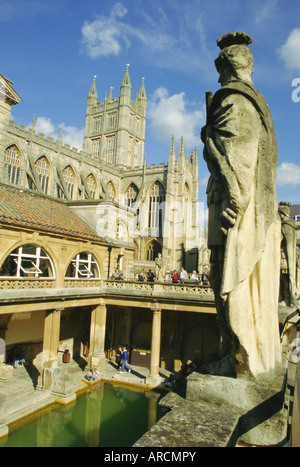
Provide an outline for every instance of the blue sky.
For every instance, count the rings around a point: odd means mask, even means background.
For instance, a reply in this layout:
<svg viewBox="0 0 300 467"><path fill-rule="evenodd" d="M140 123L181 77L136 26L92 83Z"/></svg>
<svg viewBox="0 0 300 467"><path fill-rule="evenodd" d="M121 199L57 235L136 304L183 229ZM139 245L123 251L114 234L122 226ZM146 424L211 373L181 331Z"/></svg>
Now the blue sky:
<svg viewBox="0 0 300 467"><path fill-rule="evenodd" d="M145 152L148 164L167 161L171 135L175 136L177 154L179 149L179 140L183 135L186 154L197 146L199 162L199 192L201 201L205 201L205 190L208 172L202 157L202 144L199 137L201 128L205 122L205 90L216 91L219 87L214 61L219 52L216 41L221 35L232 30L248 32L254 39L250 47L254 57L253 83L268 101L276 129L279 156L277 180L278 201L285 200L300 205L300 33L299 0L253 0L249 2L242 0L126 0L120 1L92 0L0 0L1 74L12 80L23 101L13 108L12 117L18 124L30 125L35 113L38 130L56 138L62 125L64 142L80 148L84 130L87 95L95 74L99 101L103 101L112 86L113 97L118 97L123 76L128 63L134 99L144 77L148 102Z"/></svg>

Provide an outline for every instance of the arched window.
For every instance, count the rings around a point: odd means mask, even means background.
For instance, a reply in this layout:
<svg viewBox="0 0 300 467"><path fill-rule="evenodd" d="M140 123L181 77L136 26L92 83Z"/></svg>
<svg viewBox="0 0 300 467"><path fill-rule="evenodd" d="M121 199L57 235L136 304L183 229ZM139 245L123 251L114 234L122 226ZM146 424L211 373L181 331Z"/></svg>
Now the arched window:
<svg viewBox="0 0 300 467"><path fill-rule="evenodd" d="M138 194L138 189L134 183L131 183L127 189L125 193L125 202L127 206L131 207L135 202L137 198Z"/></svg>
<svg viewBox="0 0 300 467"><path fill-rule="evenodd" d="M153 261L157 258L159 253L162 253L162 248L160 244L160 243L155 240L149 246L147 250L147 255L146 259L149 261Z"/></svg>
<svg viewBox="0 0 300 467"><path fill-rule="evenodd" d="M113 183L110 181L106 186L107 191L110 198L114 200L115 200L116 196L116 193Z"/></svg>
<svg viewBox="0 0 300 467"><path fill-rule="evenodd" d="M49 182L50 170L49 162L45 156L41 156L35 163L35 168L38 175L40 184L43 192L46 194L48 193Z"/></svg>
<svg viewBox="0 0 300 467"><path fill-rule="evenodd" d="M21 158L20 153L16 146L14 145L13 145L6 149L5 158L5 162L7 167L8 181L9 182L17 185L19 182L20 174L21 162Z"/></svg>
<svg viewBox="0 0 300 467"><path fill-rule="evenodd" d="M32 277L36 278L49 277L54 277L54 268L51 259L44 249L34 244L27 244L17 248L11 253L8 256L3 263L0 269L0 276L19 277Z"/></svg>
<svg viewBox="0 0 300 467"><path fill-rule="evenodd" d="M75 175L73 170L71 166L67 166L63 171L63 176L71 199L73 199L74 188L75 184Z"/></svg>
<svg viewBox="0 0 300 467"><path fill-rule="evenodd" d="M95 178L93 174L91 174L87 177L86 182L89 189L90 194L93 200L94 199L95 199L96 194L97 186Z"/></svg>
<svg viewBox="0 0 300 467"><path fill-rule="evenodd" d="M152 186L150 190L149 199L149 209L148 228L159 228L158 236L162 236L163 215L165 196L165 191L163 185L157 181Z"/></svg>
<svg viewBox="0 0 300 467"><path fill-rule="evenodd" d="M83 252L78 254L73 258L68 267L66 274L66 278L87 279L91 279L100 278L100 269L97 261L91 253L87 252Z"/></svg>

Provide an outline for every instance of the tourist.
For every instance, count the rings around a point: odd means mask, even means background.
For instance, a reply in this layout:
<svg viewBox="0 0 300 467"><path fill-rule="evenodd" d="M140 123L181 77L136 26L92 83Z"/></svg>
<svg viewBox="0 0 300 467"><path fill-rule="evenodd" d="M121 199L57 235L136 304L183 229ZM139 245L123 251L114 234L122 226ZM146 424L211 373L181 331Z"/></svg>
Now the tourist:
<svg viewBox="0 0 300 467"><path fill-rule="evenodd" d="M13 354L13 364L14 368L18 368L18 366L24 364L25 362L25 356L23 350L17 346L17 347L14 348L12 352Z"/></svg>
<svg viewBox="0 0 300 467"><path fill-rule="evenodd" d="M205 268L205 269L201 277L202 284L204 285L208 285L209 283L209 275L208 268Z"/></svg>
<svg viewBox="0 0 300 467"><path fill-rule="evenodd" d="M200 282L199 281L199 277L196 271L194 270L192 274L190 279L194 281Z"/></svg>
<svg viewBox="0 0 300 467"><path fill-rule="evenodd" d="M151 269L149 269L147 276L147 280L151 282L153 282L155 277L155 276Z"/></svg>
<svg viewBox="0 0 300 467"><path fill-rule="evenodd" d="M182 267L181 266L180 273L180 283L182 283L182 285L187 278L188 278L186 270Z"/></svg>
<svg viewBox="0 0 300 467"><path fill-rule="evenodd" d="M127 364L128 356L128 351L124 345L123 349L122 358L122 367L121 372L124 373L124 366L130 374L131 370Z"/></svg>
<svg viewBox="0 0 300 467"><path fill-rule="evenodd" d="M174 270L172 276L172 281L173 283L177 283L181 280L180 279L179 275L176 270Z"/></svg>
<svg viewBox="0 0 300 467"><path fill-rule="evenodd" d="M122 358L122 352L123 354L122 347L120 346L117 348L116 357L117 370L119 370L121 366Z"/></svg>
<svg viewBox="0 0 300 467"><path fill-rule="evenodd" d="M113 274L113 279L117 280L118 278L119 280L119 273L118 268L116 268Z"/></svg>
<svg viewBox="0 0 300 467"><path fill-rule="evenodd" d="M144 281L145 279L145 275L143 271L141 271L138 276L138 281Z"/></svg>

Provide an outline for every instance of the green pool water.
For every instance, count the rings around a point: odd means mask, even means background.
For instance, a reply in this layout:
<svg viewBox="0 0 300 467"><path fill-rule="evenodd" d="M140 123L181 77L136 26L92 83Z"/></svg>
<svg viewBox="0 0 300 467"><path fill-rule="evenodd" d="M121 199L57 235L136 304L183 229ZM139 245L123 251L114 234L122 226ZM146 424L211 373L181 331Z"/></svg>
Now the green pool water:
<svg viewBox="0 0 300 467"><path fill-rule="evenodd" d="M107 384L98 383L90 390L79 396L75 402L66 406L56 405L39 413L17 426L12 426L8 436L0 440L0 447L131 447L163 414L162 410L158 403L159 394L153 392L132 390Z"/></svg>

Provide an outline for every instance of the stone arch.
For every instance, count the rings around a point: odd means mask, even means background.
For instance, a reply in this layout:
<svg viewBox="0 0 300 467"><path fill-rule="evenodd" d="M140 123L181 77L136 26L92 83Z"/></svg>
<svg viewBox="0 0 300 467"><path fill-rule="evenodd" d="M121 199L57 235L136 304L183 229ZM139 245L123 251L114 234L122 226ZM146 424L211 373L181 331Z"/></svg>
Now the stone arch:
<svg viewBox="0 0 300 467"><path fill-rule="evenodd" d="M106 190L109 197L115 201L116 201L116 191L114 183L111 181L109 181L106 185Z"/></svg>
<svg viewBox="0 0 300 467"><path fill-rule="evenodd" d="M96 197L97 189L97 185L96 178L93 173L90 173L86 178L86 182L92 199L95 199Z"/></svg>
<svg viewBox="0 0 300 467"><path fill-rule="evenodd" d="M100 265L98 260L93 253L84 250L77 253L73 255L71 259L68 263L66 268L65 277L67 279L101 279L101 270Z"/></svg>
<svg viewBox="0 0 300 467"><path fill-rule="evenodd" d="M51 165L49 160L47 156L45 155L41 155L35 162L35 169L38 176L41 188L43 192L43 193L48 194L50 185Z"/></svg>
<svg viewBox="0 0 300 467"><path fill-rule="evenodd" d="M155 239L156 240L152 240L149 242L148 243L145 248L144 255L145 259L149 261L156 261L154 260L158 257L158 253L162 253L162 246L159 241Z"/></svg>
<svg viewBox="0 0 300 467"><path fill-rule="evenodd" d="M11 249L4 258L0 268L0 277L23 277L44 278L46 277L51 278L55 278L55 269L53 260L47 251L39 245L34 243L28 243L26 244L21 244L18 246Z"/></svg>
<svg viewBox="0 0 300 467"><path fill-rule="evenodd" d="M21 176L21 172L24 160L22 153L17 144L14 143L6 147L4 161L5 169L7 172L7 181L15 185L19 184Z"/></svg>
<svg viewBox="0 0 300 467"><path fill-rule="evenodd" d="M134 204L138 196L139 190L137 186L134 182L131 182L127 187L124 193L125 200L124 200L126 205L130 207Z"/></svg>

